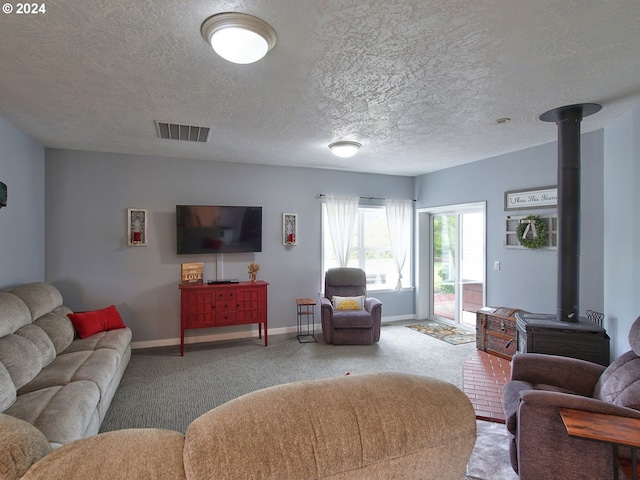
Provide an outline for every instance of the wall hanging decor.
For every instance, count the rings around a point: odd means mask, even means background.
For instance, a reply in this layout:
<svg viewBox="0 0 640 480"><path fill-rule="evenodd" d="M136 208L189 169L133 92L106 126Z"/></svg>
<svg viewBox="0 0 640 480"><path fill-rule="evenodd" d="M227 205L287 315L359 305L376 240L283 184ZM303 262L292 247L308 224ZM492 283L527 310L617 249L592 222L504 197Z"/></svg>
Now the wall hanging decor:
<svg viewBox="0 0 640 480"><path fill-rule="evenodd" d="M293 213L283 213L283 245L297 245L297 214Z"/></svg>
<svg viewBox="0 0 640 480"><path fill-rule="evenodd" d="M504 246L508 248L556 250L558 243L558 221L557 214L548 214L546 215L511 216L505 217Z"/></svg>
<svg viewBox="0 0 640 480"><path fill-rule="evenodd" d="M128 246L148 246L147 237L147 223L148 209L129 208L127 212L127 234Z"/></svg>
<svg viewBox="0 0 640 480"><path fill-rule="evenodd" d="M526 209L539 208L549 208L557 206L558 190L555 186L530 189L507 191L504 195L504 210Z"/></svg>
<svg viewBox="0 0 640 480"><path fill-rule="evenodd" d="M4 182L0 182L0 208L5 207L6 207L7 203L7 186Z"/></svg>

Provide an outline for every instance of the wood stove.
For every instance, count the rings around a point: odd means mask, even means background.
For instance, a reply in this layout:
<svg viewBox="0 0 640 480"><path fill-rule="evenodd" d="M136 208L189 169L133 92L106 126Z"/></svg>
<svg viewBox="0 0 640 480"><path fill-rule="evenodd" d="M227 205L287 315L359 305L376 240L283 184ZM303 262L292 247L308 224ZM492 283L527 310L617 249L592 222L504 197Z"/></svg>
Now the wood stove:
<svg viewBox="0 0 640 480"><path fill-rule="evenodd" d="M518 352L532 352L572 357L608 366L610 362L610 340L604 328L581 316L578 322L561 322L552 314L535 314L519 311L515 313L516 323L517 348Z"/></svg>
<svg viewBox="0 0 640 480"><path fill-rule="evenodd" d="M534 314L523 312L516 312L517 350L520 352L542 353L566 356L591 361L605 366L609 365L609 339L603 327L580 316L578 312L580 244L580 124L583 117L596 113L601 109L600 105L589 103L556 108L541 115L540 120L547 122L556 122L558 129L558 270L557 314Z"/></svg>

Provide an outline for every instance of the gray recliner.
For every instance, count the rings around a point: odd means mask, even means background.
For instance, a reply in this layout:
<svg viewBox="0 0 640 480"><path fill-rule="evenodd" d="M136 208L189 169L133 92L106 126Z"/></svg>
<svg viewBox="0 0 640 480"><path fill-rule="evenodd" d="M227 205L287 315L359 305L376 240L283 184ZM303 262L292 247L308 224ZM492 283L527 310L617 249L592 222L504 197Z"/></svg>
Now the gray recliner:
<svg viewBox="0 0 640 480"><path fill-rule="evenodd" d="M366 282L366 273L360 268L334 268L327 271L325 275L325 286L324 290L325 298L321 298L321 316L324 341L329 344L355 344L368 345L379 341L382 310L382 304L377 298L367 297ZM347 297L365 296L363 308L358 310L341 310L335 309L332 300L334 296Z"/></svg>
<svg viewBox="0 0 640 480"><path fill-rule="evenodd" d="M612 445L569 436L558 411L560 407L622 416L640 419L640 316L629 331L629 343L632 349L619 357L607 367L582 360L559 356L530 353L517 353L512 360L511 381L504 386L503 399L507 427L510 439L510 453L512 466L522 480L554 479L575 480L587 478L600 479L611 478L613 473Z"/></svg>

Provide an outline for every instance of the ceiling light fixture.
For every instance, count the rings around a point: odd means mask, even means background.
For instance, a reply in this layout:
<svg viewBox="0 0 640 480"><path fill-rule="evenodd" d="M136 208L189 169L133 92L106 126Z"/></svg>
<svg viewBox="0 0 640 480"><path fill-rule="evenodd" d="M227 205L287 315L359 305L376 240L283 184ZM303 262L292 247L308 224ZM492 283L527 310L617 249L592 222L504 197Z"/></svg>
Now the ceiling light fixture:
<svg viewBox="0 0 640 480"><path fill-rule="evenodd" d="M277 38L276 31L268 24L259 18L246 14L229 12L214 15L205 20L201 27L201 33L205 40L210 43L215 52L223 58L231 62L239 64L249 64L257 61L264 57L275 45Z"/></svg>
<svg viewBox="0 0 640 480"><path fill-rule="evenodd" d="M347 158L352 156L356 154L361 145L360 143L352 141L340 141L329 144L329 147L334 155L343 158Z"/></svg>
<svg viewBox="0 0 640 480"><path fill-rule="evenodd" d="M499 124L505 124L510 122L511 120L510 118L506 117L502 118L500 118L496 120L496 123Z"/></svg>

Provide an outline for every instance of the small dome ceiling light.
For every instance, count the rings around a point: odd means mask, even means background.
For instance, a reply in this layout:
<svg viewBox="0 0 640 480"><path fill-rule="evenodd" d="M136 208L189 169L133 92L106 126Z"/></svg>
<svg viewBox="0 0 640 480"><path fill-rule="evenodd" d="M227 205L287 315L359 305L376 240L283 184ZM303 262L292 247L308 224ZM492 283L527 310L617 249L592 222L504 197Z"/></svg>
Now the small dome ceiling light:
<svg viewBox="0 0 640 480"><path fill-rule="evenodd" d="M506 117L502 118L500 118L496 120L496 123L499 124L505 124L510 122L511 120L510 118Z"/></svg>
<svg viewBox="0 0 640 480"><path fill-rule="evenodd" d="M276 44L277 38L276 31L268 24L259 18L246 14L229 12L214 15L205 20L201 27L201 33L205 40L210 43L214 51L223 58L233 63L242 64L254 63L264 57Z"/></svg>
<svg viewBox="0 0 640 480"><path fill-rule="evenodd" d="M334 155L343 158L347 158L351 157L356 154L361 145L360 143L352 141L340 141L329 144L329 147Z"/></svg>

